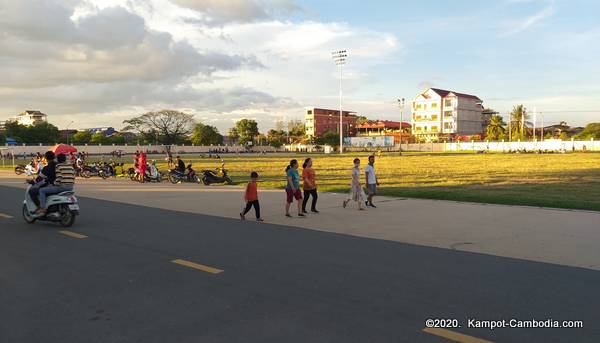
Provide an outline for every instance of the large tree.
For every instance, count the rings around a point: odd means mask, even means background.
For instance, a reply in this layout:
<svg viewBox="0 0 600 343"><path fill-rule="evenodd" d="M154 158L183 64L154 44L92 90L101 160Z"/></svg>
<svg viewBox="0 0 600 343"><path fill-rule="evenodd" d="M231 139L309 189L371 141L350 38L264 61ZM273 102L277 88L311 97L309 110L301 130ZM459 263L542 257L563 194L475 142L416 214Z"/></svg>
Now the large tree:
<svg viewBox="0 0 600 343"><path fill-rule="evenodd" d="M4 145L6 142L6 136L2 133L0 133L0 145Z"/></svg>
<svg viewBox="0 0 600 343"><path fill-rule="evenodd" d="M499 140L504 139L506 130L505 127L506 123L504 123L502 116L498 115L492 115L486 129L486 135L487 139L492 140Z"/></svg>
<svg viewBox="0 0 600 343"><path fill-rule="evenodd" d="M128 124L121 130L128 131L133 131L139 134L145 141L154 141L166 145L169 150L171 144L179 144L185 142L190 134L193 130L195 122L192 115L173 110L162 110L157 112L149 112L125 121L124 124Z"/></svg>
<svg viewBox="0 0 600 343"><path fill-rule="evenodd" d="M255 137L259 135L258 125L255 120L247 119L243 119L239 121L235 125L236 130L239 135L239 144L245 145L249 142L253 142Z"/></svg>
<svg viewBox="0 0 600 343"><path fill-rule="evenodd" d="M596 139L600 139L600 123L591 123L587 124L583 131L576 135L575 138L578 139L585 139L587 140L592 138Z"/></svg>
<svg viewBox="0 0 600 343"><path fill-rule="evenodd" d="M338 147L339 145L339 133L337 133L333 131L328 131L324 133L321 136L316 139L316 143L320 145L329 145L334 147Z"/></svg>
<svg viewBox="0 0 600 343"><path fill-rule="evenodd" d="M287 133L283 130L272 129L267 132L267 140L268 144L274 147L278 148L285 144L287 140Z"/></svg>
<svg viewBox="0 0 600 343"><path fill-rule="evenodd" d="M57 127L49 123L45 122L30 126L21 125L15 122L7 122L5 125L5 132L6 136L13 138L19 142L26 143L32 143L36 144L41 143L51 143L49 144L57 143L60 139L59 131Z"/></svg>
<svg viewBox="0 0 600 343"><path fill-rule="evenodd" d="M72 140L73 143L80 144L85 144L90 142L92 137L91 133L87 130L83 130L85 131L79 131L73 135Z"/></svg>
<svg viewBox="0 0 600 343"><path fill-rule="evenodd" d="M219 133L217 128L209 125L201 124L203 123L198 123L195 127L193 132L191 138L192 143L199 145L219 145L223 143L223 137Z"/></svg>

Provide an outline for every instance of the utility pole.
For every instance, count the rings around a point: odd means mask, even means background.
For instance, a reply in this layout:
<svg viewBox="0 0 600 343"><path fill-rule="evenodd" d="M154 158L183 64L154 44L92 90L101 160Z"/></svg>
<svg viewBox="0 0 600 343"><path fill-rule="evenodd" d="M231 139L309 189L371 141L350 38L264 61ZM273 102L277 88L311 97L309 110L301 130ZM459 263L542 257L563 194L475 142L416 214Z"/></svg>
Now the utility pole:
<svg viewBox="0 0 600 343"><path fill-rule="evenodd" d="M344 64L345 66L347 55L347 50L339 50L341 51L336 51L331 54L335 63L339 68L339 74L340 72L339 81L340 79L339 88L339 116L340 114L339 123L339 150L341 155L343 152L343 109L342 104L343 94L342 90L343 68Z"/></svg>
<svg viewBox="0 0 600 343"><path fill-rule="evenodd" d="M403 126L403 114L405 106L405 98L400 98L402 99L397 99L398 104L400 109L400 143L399 154L402 155L402 146Z"/></svg>

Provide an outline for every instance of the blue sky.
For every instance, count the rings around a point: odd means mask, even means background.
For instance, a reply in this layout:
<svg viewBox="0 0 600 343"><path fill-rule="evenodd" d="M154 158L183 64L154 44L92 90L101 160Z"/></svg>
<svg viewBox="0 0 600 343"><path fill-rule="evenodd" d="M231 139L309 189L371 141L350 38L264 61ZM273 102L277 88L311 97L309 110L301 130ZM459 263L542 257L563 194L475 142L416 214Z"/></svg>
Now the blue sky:
<svg viewBox="0 0 600 343"><path fill-rule="evenodd" d="M73 120L76 127L114 126L120 129L123 121L147 111L171 108L194 114L197 119L225 131L241 118L256 119L262 131L274 127L276 120L302 119L306 107L338 107L338 74L330 52L341 48L349 51L348 63L344 69L344 107L375 119L399 119L395 98L411 99L427 87L432 86L477 95L490 107L506 115L514 105L522 104L543 114L546 124L564 120L574 126L600 120L600 44L600 5L597 1L535 0L460 1L389 1L235 0L22 0L0 3L0 109L0 121L26 109L40 109L49 115L49 120L62 128Z"/></svg>
<svg viewBox="0 0 600 343"><path fill-rule="evenodd" d="M378 1L366 6L360 1L303 1L302 5L309 9L302 14L314 20L335 21L344 20L351 24L394 34L402 47L384 62L372 66L370 71L378 81L362 88L359 95L375 97L379 93L390 98L392 88L398 96L412 97L420 86L431 85L479 95L487 105L505 113L517 102L526 102L530 108L536 107L540 111L547 111L548 120L563 120L580 125L590 120L600 120L600 106L598 94L600 87L599 47L600 37L599 3L594 1L531 1Z"/></svg>

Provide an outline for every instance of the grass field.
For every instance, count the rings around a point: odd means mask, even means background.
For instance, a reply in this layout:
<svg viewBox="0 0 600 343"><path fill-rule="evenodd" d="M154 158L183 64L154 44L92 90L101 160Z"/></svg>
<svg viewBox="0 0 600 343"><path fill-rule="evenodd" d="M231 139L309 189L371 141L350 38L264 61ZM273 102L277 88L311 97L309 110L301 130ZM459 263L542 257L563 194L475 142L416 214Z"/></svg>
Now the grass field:
<svg viewBox="0 0 600 343"><path fill-rule="evenodd" d="M375 163L381 185L380 190L381 195L504 204L526 205L600 211L600 153L543 154L435 154L407 153L402 156L384 153ZM307 155L313 157L320 191L348 192L353 157L360 157L364 165L367 159L367 154L326 155L276 154L262 156L241 154L237 155L223 155L227 168L235 182L244 183L252 170L260 173L261 187L280 188L285 184L285 168L291 158L295 158L302 162ZM197 156L184 156L185 163L193 163L196 170L217 168L221 161ZM167 169L166 164L159 161L159 170Z"/></svg>

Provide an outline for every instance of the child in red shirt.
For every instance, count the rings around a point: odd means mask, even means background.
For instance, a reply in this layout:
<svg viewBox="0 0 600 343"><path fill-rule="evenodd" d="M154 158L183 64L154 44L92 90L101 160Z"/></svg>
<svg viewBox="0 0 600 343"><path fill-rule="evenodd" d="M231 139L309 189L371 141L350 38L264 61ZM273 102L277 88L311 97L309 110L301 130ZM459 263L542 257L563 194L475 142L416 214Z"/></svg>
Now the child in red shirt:
<svg viewBox="0 0 600 343"><path fill-rule="evenodd" d="M250 210L253 205L254 207L257 221L262 222L263 220L260 215L260 207L258 199L257 185L258 173L253 171L250 176L251 176L251 180L248 184L245 192L244 199L246 202L246 206L244 210L240 214L241 220L245 220L245 216Z"/></svg>

